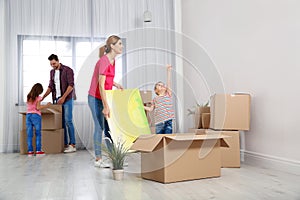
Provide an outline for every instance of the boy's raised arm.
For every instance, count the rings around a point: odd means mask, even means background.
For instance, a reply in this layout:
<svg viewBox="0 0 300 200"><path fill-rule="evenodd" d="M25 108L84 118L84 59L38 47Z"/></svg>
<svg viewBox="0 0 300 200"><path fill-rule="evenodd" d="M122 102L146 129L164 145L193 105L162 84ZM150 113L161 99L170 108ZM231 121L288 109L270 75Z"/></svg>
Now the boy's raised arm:
<svg viewBox="0 0 300 200"><path fill-rule="evenodd" d="M172 66L168 64L167 67L167 86L166 84L167 89L167 93L171 96L172 95L171 82L171 75L172 71L171 73L172 67Z"/></svg>

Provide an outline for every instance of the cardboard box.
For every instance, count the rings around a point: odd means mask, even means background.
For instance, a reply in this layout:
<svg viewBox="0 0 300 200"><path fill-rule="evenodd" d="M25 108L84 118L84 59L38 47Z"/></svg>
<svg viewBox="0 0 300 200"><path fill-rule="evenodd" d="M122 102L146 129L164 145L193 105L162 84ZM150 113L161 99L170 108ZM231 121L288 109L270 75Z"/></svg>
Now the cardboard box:
<svg viewBox="0 0 300 200"><path fill-rule="evenodd" d="M194 133L198 135L205 135L206 134L206 130L208 129L199 129L189 128L188 131L190 133Z"/></svg>
<svg viewBox="0 0 300 200"><path fill-rule="evenodd" d="M50 105L50 107L45 109L42 109L41 114L42 112L42 130L52 130L61 129L62 127L62 106L60 105ZM22 130L26 130L26 111L20 112L23 116Z"/></svg>
<svg viewBox="0 0 300 200"><path fill-rule="evenodd" d="M210 113L202 113L201 117L202 123L202 128L204 129L208 129L210 125Z"/></svg>
<svg viewBox="0 0 300 200"><path fill-rule="evenodd" d="M211 97L210 105L211 107L211 111L210 128L217 130L250 130L250 102L251 98L249 94L216 94Z"/></svg>
<svg viewBox="0 0 300 200"><path fill-rule="evenodd" d="M62 153L64 149L64 129L60 129L56 130L42 130L41 135L42 133L42 150L47 154L49 154ZM20 130L20 154L27 154L28 149L27 146L27 135L26 130L22 130L21 132ZM32 141L34 149L35 152L36 143L35 138L35 137L35 133Z"/></svg>
<svg viewBox="0 0 300 200"><path fill-rule="evenodd" d="M204 113L210 113L210 107L208 106L200 106L199 109L201 114Z"/></svg>
<svg viewBox="0 0 300 200"><path fill-rule="evenodd" d="M221 155L220 146L228 146L224 140L222 135L206 135L184 134L155 134L151 135L142 135L135 141L131 148L133 150L141 151L141 178L157 181L163 183L167 183L190 180L213 177L219 177L221 174Z"/></svg>
<svg viewBox="0 0 300 200"><path fill-rule="evenodd" d="M231 168L240 168L240 142L239 131L222 131L221 134L224 135L231 136L224 139L229 146L229 148L227 148L221 147L221 163L222 167Z"/></svg>
<svg viewBox="0 0 300 200"><path fill-rule="evenodd" d="M149 126L152 127L150 126L155 126L154 116L154 112L153 111L151 112L145 110L145 112Z"/></svg>
<svg viewBox="0 0 300 200"><path fill-rule="evenodd" d="M140 94L143 102L145 104L151 102L152 102L152 91L150 90L140 90Z"/></svg>
<svg viewBox="0 0 300 200"><path fill-rule="evenodd" d="M202 120L203 122L202 118L202 114L203 115L207 113L210 113L210 107L206 106L197 106L195 110L195 114L194 118L195 122L194 121L195 125L194 128L198 129L200 128L204 128L203 125ZM204 122L207 122L207 119L205 119L206 121Z"/></svg>
<svg viewBox="0 0 300 200"><path fill-rule="evenodd" d="M197 135L212 134L219 134L228 136L230 137L222 138L226 141L225 142L230 146L225 148L221 146L221 165L222 167L231 168L239 168L240 166L240 146L239 131L216 131L208 129L189 129L189 132L199 134Z"/></svg>

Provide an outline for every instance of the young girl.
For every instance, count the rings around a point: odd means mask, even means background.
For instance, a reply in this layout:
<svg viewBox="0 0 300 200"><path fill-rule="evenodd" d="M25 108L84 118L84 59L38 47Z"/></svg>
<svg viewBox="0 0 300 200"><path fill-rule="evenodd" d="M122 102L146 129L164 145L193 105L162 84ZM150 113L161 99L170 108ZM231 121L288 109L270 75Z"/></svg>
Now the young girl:
<svg viewBox="0 0 300 200"><path fill-rule="evenodd" d="M167 65L167 85L160 81L155 84L154 90L157 96L153 99L152 105L150 107L144 106L145 110L150 111L150 112L154 110L154 116L156 131L157 134L169 134L173 132L172 126L172 122L175 118L172 101L171 79L171 71L172 67L171 65Z"/></svg>
<svg viewBox="0 0 300 200"><path fill-rule="evenodd" d="M46 105L40 105L42 98L43 97L39 96L43 91L43 87L40 83L36 83L28 94L27 97L27 105L26 124L27 138L28 152L28 156L33 156L34 154L32 143L33 133L33 127L35 128L36 140L36 155L42 155L46 154L42 151L41 144L41 109L49 107L50 102Z"/></svg>

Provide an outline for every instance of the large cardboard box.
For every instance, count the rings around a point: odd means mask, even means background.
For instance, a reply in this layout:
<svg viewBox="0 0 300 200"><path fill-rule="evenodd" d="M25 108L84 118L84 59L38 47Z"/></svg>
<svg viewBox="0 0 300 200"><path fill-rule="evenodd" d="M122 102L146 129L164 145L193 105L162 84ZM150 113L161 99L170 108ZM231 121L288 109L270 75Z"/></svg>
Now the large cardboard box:
<svg viewBox="0 0 300 200"><path fill-rule="evenodd" d="M207 130L208 129L201 129L189 128L188 131L190 133L194 133L198 135L205 135Z"/></svg>
<svg viewBox="0 0 300 200"><path fill-rule="evenodd" d="M197 135L189 133L190 134L164 134L142 135L135 141L131 148L133 150L141 151L141 178L157 181L163 183L167 183L190 180L213 177L219 177L221 174L221 155L220 146L228 146L223 138L227 136L217 135Z"/></svg>
<svg viewBox="0 0 300 200"><path fill-rule="evenodd" d="M211 97L210 105L211 107L211 111L210 128L217 130L250 130L250 100L251 98L249 94L216 94Z"/></svg>
<svg viewBox="0 0 300 200"><path fill-rule="evenodd" d="M60 129L56 130L42 130L41 135L42 133L42 150L47 154L49 154L62 153L64 149L64 129ZM28 151L27 144L27 135L26 130L22 130L21 132L20 130L20 154L27 154L27 149ZM35 140L35 133L32 141L34 149L35 150L36 143Z"/></svg>
<svg viewBox="0 0 300 200"><path fill-rule="evenodd" d="M50 105L50 107L45 109L42 109L41 114L42 112L42 130L52 130L61 129L62 127L62 106L60 105ZM22 130L26 130L26 111L20 112L23 116Z"/></svg>
<svg viewBox="0 0 300 200"><path fill-rule="evenodd" d="M240 146L239 131L216 131L208 129L191 129L190 127L189 132L199 134L197 135L214 134L219 134L228 136L229 137L223 138L225 141L229 146L230 147L221 147L221 166L227 168L239 168L240 166Z"/></svg>
<svg viewBox="0 0 300 200"><path fill-rule="evenodd" d="M150 90L140 90L140 94L143 102L144 104L152 102L152 91Z"/></svg>

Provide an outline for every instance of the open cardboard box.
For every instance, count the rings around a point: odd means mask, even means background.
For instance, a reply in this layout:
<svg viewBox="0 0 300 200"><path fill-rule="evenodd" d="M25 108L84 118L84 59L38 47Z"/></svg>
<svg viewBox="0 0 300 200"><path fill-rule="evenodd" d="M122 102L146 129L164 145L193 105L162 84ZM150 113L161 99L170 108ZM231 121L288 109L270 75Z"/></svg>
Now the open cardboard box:
<svg viewBox="0 0 300 200"><path fill-rule="evenodd" d="M62 106L60 105L50 105L50 107L41 110L42 116L42 130L51 130L62 129ZM26 130L26 111L21 111L23 112L18 112L23 115L22 130Z"/></svg>
<svg viewBox="0 0 300 200"><path fill-rule="evenodd" d="M229 147L224 138L228 136L218 134L202 135L198 135L190 133L181 133L179 134L163 134L141 135L134 143L131 148L133 150L141 151L141 174L142 178L157 181L163 183L167 183L190 180L213 177L219 177L221 174L221 154L220 147Z"/></svg>
<svg viewBox="0 0 300 200"><path fill-rule="evenodd" d="M43 130L41 131L42 139L42 150L47 154L51 154L62 153L64 149L64 129L59 129L55 130ZM28 147L27 144L27 135L26 130L22 130L21 132L20 130L20 154L27 154ZM35 132L32 141L34 149L35 152L35 150L36 143L35 139Z"/></svg>

